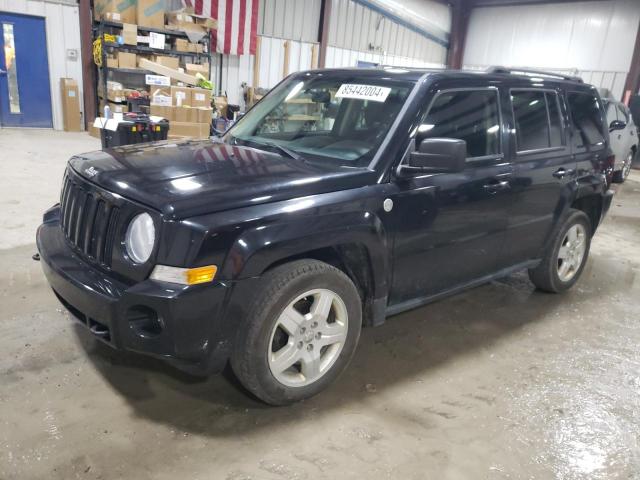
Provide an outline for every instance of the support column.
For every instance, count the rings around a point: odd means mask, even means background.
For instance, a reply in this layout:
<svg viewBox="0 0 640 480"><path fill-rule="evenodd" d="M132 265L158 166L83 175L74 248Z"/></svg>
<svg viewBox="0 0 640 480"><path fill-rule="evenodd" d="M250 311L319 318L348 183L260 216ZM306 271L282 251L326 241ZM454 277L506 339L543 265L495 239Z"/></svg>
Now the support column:
<svg viewBox="0 0 640 480"><path fill-rule="evenodd" d="M95 81L94 77L95 71L93 59L92 14L89 0L79 0L79 20L81 47L81 56L83 92L83 106L85 128L89 129L87 125L91 124L96 116L96 100Z"/></svg>
<svg viewBox="0 0 640 480"><path fill-rule="evenodd" d="M640 87L640 24L639 24L633 53L628 75L627 76L623 93L623 100L628 101L629 96L637 94Z"/></svg>
<svg viewBox="0 0 640 480"><path fill-rule="evenodd" d="M451 69L458 69L462 68L463 57L466 38L471 11L471 7L463 0L456 0L451 3L452 23L447 60L447 67Z"/></svg>
<svg viewBox="0 0 640 480"><path fill-rule="evenodd" d="M319 36L318 40L320 45L319 54L318 68L325 68L326 57L328 45L330 19L331 15L331 10L332 0L321 0L320 20L319 31Z"/></svg>

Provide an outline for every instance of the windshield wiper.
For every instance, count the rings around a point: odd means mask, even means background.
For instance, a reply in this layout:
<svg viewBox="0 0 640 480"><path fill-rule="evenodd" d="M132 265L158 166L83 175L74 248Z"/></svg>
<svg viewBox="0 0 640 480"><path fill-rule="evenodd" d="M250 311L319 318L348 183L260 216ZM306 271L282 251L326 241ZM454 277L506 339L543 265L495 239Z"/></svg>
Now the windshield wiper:
<svg viewBox="0 0 640 480"><path fill-rule="evenodd" d="M278 144L271 142L267 142L263 145L277 149L277 150L295 160L305 162L305 159L296 152L288 148Z"/></svg>

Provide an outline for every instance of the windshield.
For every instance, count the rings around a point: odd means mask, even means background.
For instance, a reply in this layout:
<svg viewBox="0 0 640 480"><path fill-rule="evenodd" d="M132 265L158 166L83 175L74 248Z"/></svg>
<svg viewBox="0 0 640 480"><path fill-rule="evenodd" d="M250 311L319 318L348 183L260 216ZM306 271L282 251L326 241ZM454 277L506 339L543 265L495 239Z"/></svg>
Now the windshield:
<svg viewBox="0 0 640 480"><path fill-rule="evenodd" d="M329 76L324 72L311 72L293 77L276 88L242 118L224 137L225 142L275 150L281 153L288 151L289 156L315 163L329 163L344 166L364 167L368 165L399 112L414 84L405 81L359 76L351 72L340 75L332 72Z"/></svg>

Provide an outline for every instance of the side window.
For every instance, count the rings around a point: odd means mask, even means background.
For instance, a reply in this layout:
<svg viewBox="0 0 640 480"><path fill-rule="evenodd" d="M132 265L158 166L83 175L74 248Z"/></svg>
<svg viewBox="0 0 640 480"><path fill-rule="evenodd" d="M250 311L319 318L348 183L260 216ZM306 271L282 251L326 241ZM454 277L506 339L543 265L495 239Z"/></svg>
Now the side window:
<svg viewBox="0 0 640 480"><path fill-rule="evenodd" d="M512 91L511 97L516 127L516 133L517 151L523 151L549 148L549 126L545 96L544 91Z"/></svg>
<svg viewBox="0 0 640 480"><path fill-rule="evenodd" d="M562 118L559 107L558 95L554 92L546 92L545 94L547 101L547 106L549 114L550 126L550 143L551 147L557 147L565 145L564 139Z"/></svg>
<svg viewBox="0 0 640 480"><path fill-rule="evenodd" d="M419 128L416 138L418 145L423 139L438 137L461 139L466 141L468 158L496 155L500 153L500 128L497 90L461 90L459 91L445 91L436 97Z"/></svg>
<svg viewBox="0 0 640 480"><path fill-rule="evenodd" d="M573 92L568 94L568 102L571 115L574 132L573 141L574 146L580 148L604 144L604 120L602 116L597 97L590 94Z"/></svg>
<svg viewBox="0 0 640 480"><path fill-rule="evenodd" d="M552 147L560 147L564 144L562 122L556 93L537 90L511 90L511 98L516 128L516 140L518 152L544 149Z"/></svg>

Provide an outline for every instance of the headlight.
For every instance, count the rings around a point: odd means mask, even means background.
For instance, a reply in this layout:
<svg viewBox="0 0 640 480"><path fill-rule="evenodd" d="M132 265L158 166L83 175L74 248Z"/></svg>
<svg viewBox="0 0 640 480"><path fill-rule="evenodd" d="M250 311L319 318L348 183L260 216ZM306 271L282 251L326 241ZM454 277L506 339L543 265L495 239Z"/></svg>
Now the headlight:
<svg viewBox="0 0 640 480"><path fill-rule="evenodd" d="M125 244L128 255L135 263L145 263L151 255L155 241L155 229L153 221L150 215L146 213L142 213L135 217L128 226L125 238Z"/></svg>

